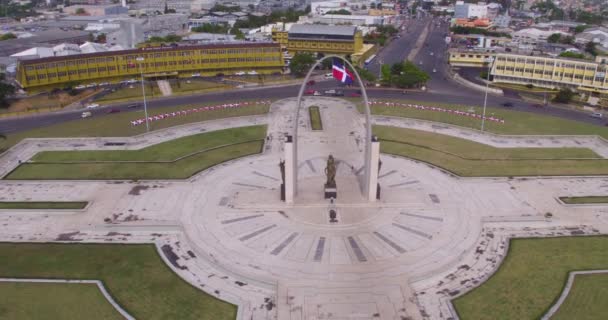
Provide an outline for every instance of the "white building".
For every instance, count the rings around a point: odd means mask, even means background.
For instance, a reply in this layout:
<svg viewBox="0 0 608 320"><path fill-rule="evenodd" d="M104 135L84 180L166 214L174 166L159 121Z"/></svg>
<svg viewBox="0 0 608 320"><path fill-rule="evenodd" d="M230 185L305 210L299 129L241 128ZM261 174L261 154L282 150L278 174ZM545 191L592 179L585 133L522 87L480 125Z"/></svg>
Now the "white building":
<svg viewBox="0 0 608 320"><path fill-rule="evenodd" d="M79 46L75 44L68 43L65 43L54 46L52 49L54 51L54 55L57 56L64 56L76 54L80 54L81 50Z"/></svg>
<svg viewBox="0 0 608 320"><path fill-rule="evenodd" d="M320 16L314 16L310 18L304 16L300 17L300 22L303 22L303 20L314 23L318 23L334 25L343 25L345 24L357 26L368 25L380 25L384 24L384 16L357 15L341 15L327 14Z"/></svg>
<svg viewBox="0 0 608 320"><path fill-rule="evenodd" d="M547 31L534 28L527 28L514 32L512 35L512 41L521 44L526 44L535 45L541 42L546 42L548 37L555 33L558 33L565 36L569 36L569 34L559 31Z"/></svg>
<svg viewBox="0 0 608 320"><path fill-rule="evenodd" d="M466 3L463 1L457 1L454 10L454 18L464 18L466 19L475 17L478 18L487 18L488 6L483 2L479 2L478 4Z"/></svg>
<svg viewBox="0 0 608 320"><path fill-rule="evenodd" d="M34 59L41 58L50 57L54 56L54 52L52 48L42 47L34 47L14 54L9 57L11 57L19 59Z"/></svg>
<svg viewBox="0 0 608 320"><path fill-rule="evenodd" d="M603 50L608 50L608 28L602 27L593 27L595 28L590 28L581 33L577 34L575 38L575 42L581 44L585 44L589 42L593 42Z"/></svg>

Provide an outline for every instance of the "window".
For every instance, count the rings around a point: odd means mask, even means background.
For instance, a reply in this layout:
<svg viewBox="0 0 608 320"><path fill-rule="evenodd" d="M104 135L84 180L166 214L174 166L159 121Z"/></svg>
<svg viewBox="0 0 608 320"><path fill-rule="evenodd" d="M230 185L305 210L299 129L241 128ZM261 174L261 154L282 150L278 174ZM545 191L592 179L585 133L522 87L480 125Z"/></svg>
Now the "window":
<svg viewBox="0 0 608 320"><path fill-rule="evenodd" d="M88 71L90 73L92 73L97 72L97 68L89 68Z"/></svg>
<svg viewBox="0 0 608 320"><path fill-rule="evenodd" d="M48 76L50 78L54 78L58 75L55 73L49 73Z"/></svg>
<svg viewBox="0 0 608 320"><path fill-rule="evenodd" d="M26 77L27 81L32 81L36 79L36 76L28 76Z"/></svg>
<svg viewBox="0 0 608 320"><path fill-rule="evenodd" d="M47 78L46 77L46 75L42 74L41 74L37 76L39 81L40 80Z"/></svg>
<svg viewBox="0 0 608 320"><path fill-rule="evenodd" d="M104 58L97 58L96 61L98 63L103 63L107 60Z"/></svg>
<svg viewBox="0 0 608 320"><path fill-rule="evenodd" d="M67 64L67 66L74 66L76 63L76 61L68 61Z"/></svg>
<svg viewBox="0 0 608 320"><path fill-rule="evenodd" d="M98 70L100 72L105 72L106 71L106 67L99 67Z"/></svg>
<svg viewBox="0 0 608 320"><path fill-rule="evenodd" d="M116 69L116 67L114 66L108 66L108 71L115 71Z"/></svg>
<svg viewBox="0 0 608 320"><path fill-rule="evenodd" d="M37 65L36 66L36 70L41 70L45 68L45 65L43 64L39 64Z"/></svg>
<svg viewBox="0 0 608 320"><path fill-rule="evenodd" d="M71 75L76 75L77 73L77 71L75 70L72 70L68 71L68 74Z"/></svg>
<svg viewBox="0 0 608 320"><path fill-rule="evenodd" d="M25 69L27 71L33 71L34 70L33 66L26 66Z"/></svg>
<svg viewBox="0 0 608 320"><path fill-rule="evenodd" d="M65 67L65 62L58 62L57 65L57 67Z"/></svg>

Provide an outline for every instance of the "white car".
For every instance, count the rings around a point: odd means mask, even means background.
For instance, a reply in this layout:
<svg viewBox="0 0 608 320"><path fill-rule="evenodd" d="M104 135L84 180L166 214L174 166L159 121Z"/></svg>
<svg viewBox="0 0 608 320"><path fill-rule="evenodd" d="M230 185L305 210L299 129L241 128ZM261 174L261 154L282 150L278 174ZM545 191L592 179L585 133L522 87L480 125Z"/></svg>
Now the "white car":
<svg viewBox="0 0 608 320"><path fill-rule="evenodd" d="M312 94L315 96L322 96L322 93L318 91L316 91Z"/></svg>
<svg viewBox="0 0 608 320"><path fill-rule="evenodd" d="M327 79L329 79L333 78L333 73L328 73L323 76Z"/></svg>
<svg viewBox="0 0 608 320"><path fill-rule="evenodd" d="M106 86L110 84L109 82L102 82L104 83L99 83L99 86Z"/></svg>
<svg viewBox="0 0 608 320"><path fill-rule="evenodd" d="M192 74L192 77L199 77L202 75L199 73L196 73Z"/></svg>
<svg viewBox="0 0 608 320"><path fill-rule="evenodd" d="M438 72L437 71L435 68L431 71L434 73Z"/></svg>
<svg viewBox="0 0 608 320"><path fill-rule="evenodd" d="M74 88L74 89L81 90L81 89L85 89L87 87L84 85L79 85L75 87Z"/></svg>
<svg viewBox="0 0 608 320"><path fill-rule="evenodd" d="M596 113L592 113L591 116L591 117L596 118L603 118L603 114L599 112L594 112Z"/></svg>
<svg viewBox="0 0 608 320"><path fill-rule="evenodd" d="M85 107L88 109L93 109L99 107L100 105L96 103L92 103L94 104L90 104Z"/></svg>
<svg viewBox="0 0 608 320"><path fill-rule="evenodd" d="M249 75L258 75L258 72L257 72L254 70L247 73Z"/></svg>
<svg viewBox="0 0 608 320"><path fill-rule="evenodd" d="M236 72L235 75L240 76L247 74L246 73L242 71L238 72Z"/></svg>
<svg viewBox="0 0 608 320"><path fill-rule="evenodd" d="M93 116L92 115L92 113L87 111L88 112L84 112L81 114L81 118L85 118Z"/></svg>
<svg viewBox="0 0 608 320"><path fill-rule="evenodd" d="M433 56L434 56L434 52L430 52L430 55Z"/></svg>
<svg viewBox="0 0 608 320"><path fill-rule="evenodd" d="M97 87L97 84L93 83L86 85L87 88L92 88Z"/></svg>

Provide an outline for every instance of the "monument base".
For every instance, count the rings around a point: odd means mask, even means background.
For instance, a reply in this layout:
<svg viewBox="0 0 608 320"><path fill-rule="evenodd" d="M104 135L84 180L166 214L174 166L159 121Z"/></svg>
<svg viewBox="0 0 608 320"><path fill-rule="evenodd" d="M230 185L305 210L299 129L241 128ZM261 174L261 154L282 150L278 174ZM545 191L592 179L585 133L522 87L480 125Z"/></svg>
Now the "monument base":
<svg viewBox="0 0 608 320"><path fill-rule="evenodd" d="M377 185L376 195L376 199L378 199L379 201L381 194L381 188L379 182Z"/></svg>
<svg viewBox="0 0 608 320"><path fill-rule="evenodd" d="M336 185L328 185L326 184L324 188L324 198L326 199L330 199L332 198L337 199L337 189Z"/></svg>
<svg viewBox="0 0 608 320"><path fill-rule="evenodd" d="M280 186L280 197L281 201L285 201L285 186L286 185L282 184Z"/></svg>

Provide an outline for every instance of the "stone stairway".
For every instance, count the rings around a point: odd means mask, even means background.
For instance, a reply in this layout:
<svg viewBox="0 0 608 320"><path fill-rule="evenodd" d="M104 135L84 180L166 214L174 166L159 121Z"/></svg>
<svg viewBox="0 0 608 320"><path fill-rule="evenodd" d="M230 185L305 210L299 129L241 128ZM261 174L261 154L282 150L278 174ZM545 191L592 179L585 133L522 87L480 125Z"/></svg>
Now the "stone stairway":
<svg viewBox="0 0 608 320"><path fill-rule="evenodd" d="M159 80L158 79L157 84L163 96L171 96L172 94L172 90L171 86L167 80Z"/></svg>

